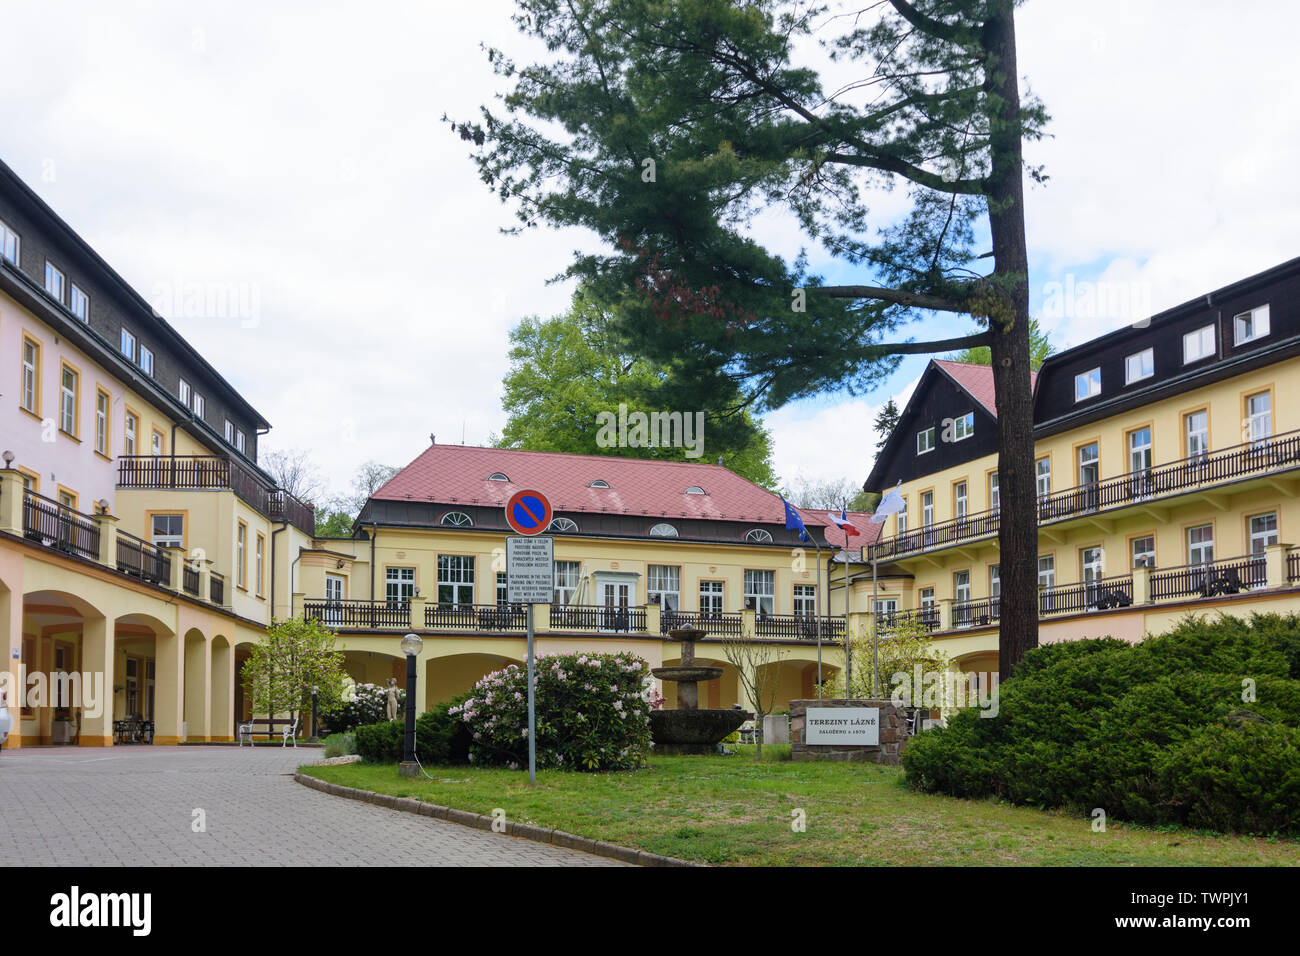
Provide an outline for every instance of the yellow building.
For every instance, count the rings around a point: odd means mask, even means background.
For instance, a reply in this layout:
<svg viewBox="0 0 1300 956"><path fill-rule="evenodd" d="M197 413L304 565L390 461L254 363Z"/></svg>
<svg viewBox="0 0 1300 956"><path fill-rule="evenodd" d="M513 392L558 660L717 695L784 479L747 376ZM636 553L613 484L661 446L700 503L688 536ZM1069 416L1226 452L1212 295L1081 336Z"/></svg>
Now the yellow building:
<svg viewBox="0 0 1300 956"><path fill-rule="evenodd" d="M1040 642L1109 635L1131 640L1165 630L1186 613L1286 612L1300 608L1300 555L1289 551L1300 523L1300 411L1288 407L1284 397L1300 387L1300 260L1294 260L1047 359L1033 383L1039 530ZM889 519L871 554L891 573L882 615L921 616L941 648L964 671L997 672L999 567L996 421L991 370L983 366L931 361L866 483L869 489L885 491L900 483L907 511Z"/></svg>

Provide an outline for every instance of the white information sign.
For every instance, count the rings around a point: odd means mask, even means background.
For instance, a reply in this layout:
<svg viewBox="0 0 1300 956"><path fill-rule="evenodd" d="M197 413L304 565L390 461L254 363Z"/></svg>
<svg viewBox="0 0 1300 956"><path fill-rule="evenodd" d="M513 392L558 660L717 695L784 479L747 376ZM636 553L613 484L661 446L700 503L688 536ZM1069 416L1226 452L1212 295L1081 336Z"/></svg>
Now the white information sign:
<svg viewBox="0 0 1300 956"><path fill-rule="evenodd" d="M817 708L809 707L806 712L804 743L808 745L879 746L879 723L880 709L863 707Z"/></svg>
<svg viewBox="0 0 1300 956"><path fill-rule="evenodd" d="M512 603L537 604L551 604L554 594L554 575L553 538L549 536L507 536L507 600Z"/></svg>

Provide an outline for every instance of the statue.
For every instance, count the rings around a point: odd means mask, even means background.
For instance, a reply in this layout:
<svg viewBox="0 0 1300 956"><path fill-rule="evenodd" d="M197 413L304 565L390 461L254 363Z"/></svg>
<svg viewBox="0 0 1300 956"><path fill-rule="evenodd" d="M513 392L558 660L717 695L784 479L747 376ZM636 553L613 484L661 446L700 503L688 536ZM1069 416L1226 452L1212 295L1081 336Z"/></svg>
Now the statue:
<svg viewBox="0 0 1300 956"><path fill-rule="evenodd" d="M390 721L398 719L398 695L397 682L396 678L390 678L388 682L387 716Z"/></svg>

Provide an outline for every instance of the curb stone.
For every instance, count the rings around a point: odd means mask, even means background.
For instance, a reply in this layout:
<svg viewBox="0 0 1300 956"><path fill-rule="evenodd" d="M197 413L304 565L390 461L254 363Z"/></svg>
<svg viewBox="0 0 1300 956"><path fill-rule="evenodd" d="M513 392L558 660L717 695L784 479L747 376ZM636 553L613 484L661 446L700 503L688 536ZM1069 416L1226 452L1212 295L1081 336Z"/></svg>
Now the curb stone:
<svg viewBox="0 0 1300 956"><path fill-rule="evenodd" d="M507 822L504 835L583 852L637 866L658 867L702 867L706 865L585 837L559 830L552 830L528 824ZM311 789L345 798L382 806L395 810L429 816L471 828L492 832L493 817L461 810L412 798L402 798L323 781L296 771L293 780Z"/></svg>

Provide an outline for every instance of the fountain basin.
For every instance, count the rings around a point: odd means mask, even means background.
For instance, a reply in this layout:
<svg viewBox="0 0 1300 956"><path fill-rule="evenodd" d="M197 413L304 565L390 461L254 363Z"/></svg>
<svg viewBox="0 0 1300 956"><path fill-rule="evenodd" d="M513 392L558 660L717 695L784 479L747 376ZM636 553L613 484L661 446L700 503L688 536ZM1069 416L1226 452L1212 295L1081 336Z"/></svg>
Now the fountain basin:
<svg viewBox="0 0 1300 956"><path fill-rule="evenodd" d="M687 755L710 754L715 752L717 743L737 729L746 721L753 718L753 713L736 709L716 710L667 710L651 711L650 717L652 736L656 753L668 755Z"/></svg>
<svg viewBox="0 0 1300 956"><path fill-rule="evenodd" d="M651 669L651 674L657 678L674 682L706 681L715 679L723 675L723 668L714 666L666 666Z"/></svg>

